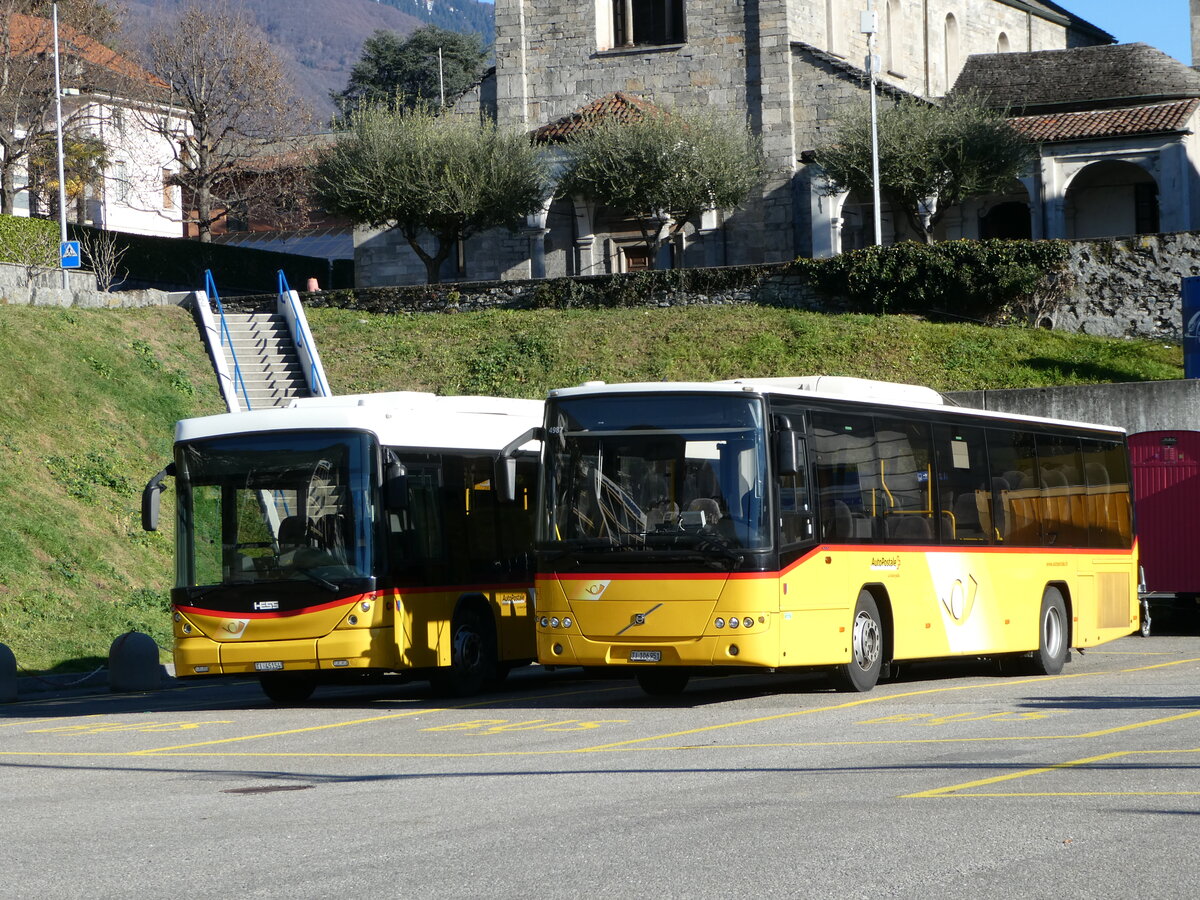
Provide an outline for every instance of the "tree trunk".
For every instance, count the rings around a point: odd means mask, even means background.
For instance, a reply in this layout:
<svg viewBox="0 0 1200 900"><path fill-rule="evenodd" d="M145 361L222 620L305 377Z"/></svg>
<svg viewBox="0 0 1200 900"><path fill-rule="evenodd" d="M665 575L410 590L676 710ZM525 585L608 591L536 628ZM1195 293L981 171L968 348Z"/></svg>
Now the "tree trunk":
<svg viewBox="0 0 1200 900"><path fill-rule="evenodd" d="M12 215L14 211L15 191L15 179L12 166L6 160L3 164L2 173L0 177L0 214Z"/></svg>

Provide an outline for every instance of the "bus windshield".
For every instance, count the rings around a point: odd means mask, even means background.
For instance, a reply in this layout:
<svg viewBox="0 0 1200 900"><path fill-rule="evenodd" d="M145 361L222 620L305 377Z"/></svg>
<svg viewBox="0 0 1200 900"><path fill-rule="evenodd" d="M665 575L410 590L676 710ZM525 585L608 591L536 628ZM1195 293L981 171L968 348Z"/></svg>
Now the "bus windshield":
<svg viewBox="0 0 1200 900"><path fill-rule="evenodd" d="M335 590L339 581L372 575L373 508L370 499L373 446L371 436L355 432L324 431L308 433L276 433L232 436L180 445L177 458L179 507L177 587L305 580Z"/></svg>
<svg viewBox="0 0 1200 900"><path fill-rule="evenodd" d="M707 552L766 548L770 542L764 495L766 460L762 399L742 396L671 394L653 396L615 395L559 399L550 406L538 537L541 548L652 551L683 550Z"/></svg>

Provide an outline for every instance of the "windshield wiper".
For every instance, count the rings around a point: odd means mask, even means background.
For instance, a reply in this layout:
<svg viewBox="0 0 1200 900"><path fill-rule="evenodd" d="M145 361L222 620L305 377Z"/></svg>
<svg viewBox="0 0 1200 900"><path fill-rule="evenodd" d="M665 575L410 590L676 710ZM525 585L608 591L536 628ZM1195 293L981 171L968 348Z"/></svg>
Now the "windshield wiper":
<svg viewBox="0 0 1200 900"><path fill-rule="evenodd" d="M330 592L339 592L341 588L337 584L323 577L308 569L294 567L293 570L308 579Z"/></svg>

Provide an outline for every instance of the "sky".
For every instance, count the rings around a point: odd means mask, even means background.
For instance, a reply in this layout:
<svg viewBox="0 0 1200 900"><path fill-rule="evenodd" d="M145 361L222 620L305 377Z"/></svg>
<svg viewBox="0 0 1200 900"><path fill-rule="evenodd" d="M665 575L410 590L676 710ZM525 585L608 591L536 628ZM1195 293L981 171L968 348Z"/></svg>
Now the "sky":
<svg viewBox="0 0 1200 900"><path fill-rule="evenodd" d="M1151 45L1187 64L1191 65L1190 21L1189 0L1056 0L1059 5L1111 34L1121 43L1143 42Z"/></svg>

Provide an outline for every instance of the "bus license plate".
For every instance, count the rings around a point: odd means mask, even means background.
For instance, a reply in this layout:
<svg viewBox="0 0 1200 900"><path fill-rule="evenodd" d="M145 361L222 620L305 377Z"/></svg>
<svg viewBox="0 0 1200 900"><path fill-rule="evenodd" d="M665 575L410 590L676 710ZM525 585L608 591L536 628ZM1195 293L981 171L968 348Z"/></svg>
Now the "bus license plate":
<svg viewBox="0 0 1200 900"><path fill-rule="evenodd" d="M629 656L630 662L657 662L661 661L661 651L657 650L631 650Z"/></svg>
<svg viewBox="0 0 1200 900"><path fill-rule="evenodd" d="M284 663L281 661L269 661L265 662L255 662L255 671L278 671L284 669Z"/></svg>

